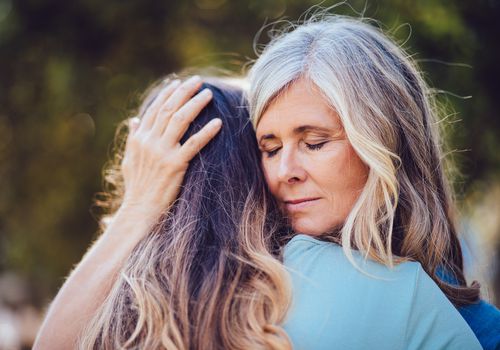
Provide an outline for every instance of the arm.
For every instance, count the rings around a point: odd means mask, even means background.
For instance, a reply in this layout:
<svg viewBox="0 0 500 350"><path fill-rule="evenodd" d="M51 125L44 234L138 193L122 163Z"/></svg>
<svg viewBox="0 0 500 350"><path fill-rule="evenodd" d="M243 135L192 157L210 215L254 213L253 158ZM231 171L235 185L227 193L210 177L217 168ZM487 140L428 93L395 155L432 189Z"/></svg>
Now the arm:
<svg viewBox="0 0 500 350"><path fill-rule="evenodd" d="M133 249L150 231L152 227L173 202L177 196L190 160L211 140L220 129L221 123L219 119L214 119L181 146L179 142L190 123L211 99L211 92L203 92L191 97L200 87L201 81L196 76L183 83L173 82L161 91L146 111L140 123L132 123L127 141L122 166L125 188L123 203L115 215L109 226L88 251L61 288L51 305L35 341L34 349L68 349L74 347L76 338L107 296L123 264Z"/></svg>
<svg viewBox="0 0 500 350"><path fill-rule="evenodd" d="M481 299L478 303L460 307L458 310L478 338L485 350L496 350L500 349L500 310L493 305Z"/></svg>
<svg viewBox="0 0 500 350"><path fill-rule="evenodd" d="M458 307L458 311L465 320L474 333L485 350L493 350L500 349L500 311L495 306L490 304L483 300L480 300L476 303L464 306ZM444 268L441 268L437 270L439 278L445 282L458 285L458 282L456 278Z"/></svg>
<svg viewBox="0 0 500 350"><path fill-rule="evenodd" d="M446 297L430 277L420 267L415 282L415 287L412 306L406 332L407 344L407 349L448 349L452 350L459 349L483 349L472 331L456 309Z"/></svg>
<svg viewBox="0 0 500 350"><path fill-rule="evenodd" d="M74 342L78 334L104 300L114 282L123 263L137 243L147 234L149 227L146 221L138 218L137 211L132 208L122 206L117 212L112 223L87 252L81 261L72 272L52 302L35 342L34 349L69 349L74 347Z"/></svg>

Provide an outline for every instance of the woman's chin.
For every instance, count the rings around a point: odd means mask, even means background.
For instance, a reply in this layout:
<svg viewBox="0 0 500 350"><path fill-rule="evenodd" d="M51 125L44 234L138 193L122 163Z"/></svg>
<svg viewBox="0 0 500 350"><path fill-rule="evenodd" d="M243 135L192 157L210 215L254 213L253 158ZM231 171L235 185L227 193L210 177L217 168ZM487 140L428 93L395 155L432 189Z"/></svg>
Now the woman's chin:
<svg viewBox="0 0 500 350"><path fill-rule="evenodd" d="M327 228L323 229L317 225L313 225L313 224L309 222L302 222L299 220L295 222L292 223L292 230L298 234L303 234L311 236L319 236L323 234L329 230Z"/></svg>
<svg viewBox="0 0 500 350"><path fill-rule="evenodd" d="M317 220L309 220L302 218L297 220L293 220L291 225L294 232L298 234L303 234L311 236L319 236L327 234L336 236L339 235L342 227L342 223L324 223L323 225Z"/></svg>

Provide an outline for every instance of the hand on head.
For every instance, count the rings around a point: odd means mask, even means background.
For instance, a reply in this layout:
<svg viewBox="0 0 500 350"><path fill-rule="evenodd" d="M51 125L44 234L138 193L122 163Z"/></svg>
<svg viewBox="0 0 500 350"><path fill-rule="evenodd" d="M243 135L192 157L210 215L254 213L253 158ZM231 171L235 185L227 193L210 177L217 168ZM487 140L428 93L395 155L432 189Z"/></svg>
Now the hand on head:
<svg viewBox="0 0 500 350"><path fill-rule="evenodd" d="M175 201L190 161L220 130L222 123L220 119L213 119L198 132L181 145L180 141L190 124L212 99L212 92L207 88L196 94L202 83L199 77L195 76L181 83L178 79L171 82L165 87L161 89L153 101L144 112L140 121L136 118L131 119L129 132L122 164L125 192L122 206L135 207L139 215L146 215L141 219L148 219L154 221Z"/></svg>

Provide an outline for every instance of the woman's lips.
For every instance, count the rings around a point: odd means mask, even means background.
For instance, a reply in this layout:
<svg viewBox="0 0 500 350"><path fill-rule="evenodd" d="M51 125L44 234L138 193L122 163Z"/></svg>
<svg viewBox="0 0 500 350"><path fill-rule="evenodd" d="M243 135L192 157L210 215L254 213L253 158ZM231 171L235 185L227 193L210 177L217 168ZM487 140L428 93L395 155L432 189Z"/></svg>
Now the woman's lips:
<svg viewBox="0 0 500 350"><path fill-rule="evenodd" d="M316 202L321 198L302 198L304 199L285 200L284 203L287 211L290 212L295 212L300 211L312 205L316 204Z"/></svg>

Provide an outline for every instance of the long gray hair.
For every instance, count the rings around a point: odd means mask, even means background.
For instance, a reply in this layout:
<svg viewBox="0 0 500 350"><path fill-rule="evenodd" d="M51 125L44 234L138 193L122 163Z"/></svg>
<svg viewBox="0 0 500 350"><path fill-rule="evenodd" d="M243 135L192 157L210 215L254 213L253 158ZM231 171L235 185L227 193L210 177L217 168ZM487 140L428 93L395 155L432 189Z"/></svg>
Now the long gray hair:
<svg viewBox="0 0 500 350"><path fill-rule="evenodd" d="M327 102L339 115L348 139L359 156L370 169L366 185L345 221L338 239L348 257L352 259L352 248L358 249L373 259L389 266L408 260L417 260L454 304L461 305L477 301L479 294L479 285L468 287L464 278L462 256L453 216L454 211L451 193L444 171L440 137L437 128L438 114L432 93L412 59L379 29L363 20L323 14L315 17L298 26L291 26L274 37L251 69L249 99L251 115L255 127L271 103L299 79L305 79L318 87ZM437 275L444 270L456 284L444 283Z"/></svg>

